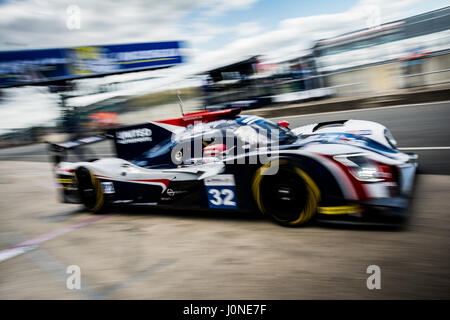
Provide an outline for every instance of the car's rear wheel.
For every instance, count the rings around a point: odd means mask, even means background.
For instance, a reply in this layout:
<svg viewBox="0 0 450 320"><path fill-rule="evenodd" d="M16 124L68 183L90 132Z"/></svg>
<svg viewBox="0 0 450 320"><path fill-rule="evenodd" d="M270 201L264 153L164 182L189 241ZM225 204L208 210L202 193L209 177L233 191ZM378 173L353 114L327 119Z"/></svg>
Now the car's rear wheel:
<svg viewBox="0 0 450 320"><path fill-rule="evenodd" d="M79 167L75 172L75 178L76 178L79 196L83 205L90 211L96 213L102 211L104 208L104 197L102 187L100 182L88 169L84 167Z"/></svg>
<svg viewBox="0 0 450 320"><path fill-rule="evenodd" d="M261 212L270 216L277 222L286 226L298 226L307 223L315 215L320 199L320 191L318 186L307 172L307 170L299 165L286 160L277 160L261 167L257 170L253 178L252 187L253 196ZM274 174L269 174L268 170L273 165L278 165L278 171Z"/></svg>

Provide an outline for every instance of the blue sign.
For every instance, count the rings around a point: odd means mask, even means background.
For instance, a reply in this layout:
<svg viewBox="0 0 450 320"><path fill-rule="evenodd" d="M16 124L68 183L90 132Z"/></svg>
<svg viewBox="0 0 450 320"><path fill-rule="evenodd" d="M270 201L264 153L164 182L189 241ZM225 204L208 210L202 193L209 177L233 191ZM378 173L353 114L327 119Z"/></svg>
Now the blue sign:
<svg viewBox="0 0 450 320"><path fill-rule="evenodd" d="M117 45L91 46L67 48L0 52L0 87L39 83L52 81L73 79L138 71L170 66L182 63L182 56L180 50L182 44L178 41L170 42L144 43Z"/></svg>

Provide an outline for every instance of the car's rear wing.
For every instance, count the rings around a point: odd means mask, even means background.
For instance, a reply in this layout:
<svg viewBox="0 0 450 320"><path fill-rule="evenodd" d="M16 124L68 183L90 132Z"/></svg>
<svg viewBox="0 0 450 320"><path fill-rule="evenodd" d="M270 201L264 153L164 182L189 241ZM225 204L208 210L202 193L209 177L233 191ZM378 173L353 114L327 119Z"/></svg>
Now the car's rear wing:
<svg viewBox="0 0 450 320"><path fill-rule="evenodd" d="M100 142L113 137L112 135L108 134L101 134L93 136L80 138L75 140L59 143L50 143L48 148L51 159L54 164L57 164L63 161L67 161L68 152L77 148L87 145Z"/></svg>
<svg viewBox="0 0 450 320"><path fill-rule="evenodd" d="M162 120L159 120L155 122L185 127L200 122L210 122L218 120L227 119L233 119L241 112L241 108L233 108L229 109L214 111L207 110L203 111L189 113L185 114L181 117Z"/></svg>
<svg viewBox="0 0 450 320"><path fill-rule="evenodd" d="M132 160L143 153L149 150L154 146L168 139L177 132L186 130L182 127L179 127L163 123L151 122L119 127L111 130L104 134L88 137L78 139L61 143L52 143L49 147L49 151L52 162L56 164L65 161L71 161L71 155L76 156L74 161L91 161L94 159L99 158L98 155L105 156L105 147L98 148L100 154L91 150L85 150L84 146L100 142L109 139L114 141L115 150L108 149L107 155L117 157L126 160Z"/></svg>

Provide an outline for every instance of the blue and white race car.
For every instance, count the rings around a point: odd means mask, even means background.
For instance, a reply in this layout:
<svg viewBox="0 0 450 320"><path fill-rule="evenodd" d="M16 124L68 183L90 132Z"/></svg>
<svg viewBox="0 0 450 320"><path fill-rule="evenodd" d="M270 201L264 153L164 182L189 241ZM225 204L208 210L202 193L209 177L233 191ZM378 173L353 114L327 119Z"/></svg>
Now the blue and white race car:
<svg viewBox="0 0 450 320"><path fill-rule="evenodd" d="M357 120L343 120L318 123L291 129L286 121L276 123L257 116L239 115L239 110L224 110L216 112L197 112L178 118L117 128L107 134L58 144L52 144L50 148L63 202L81 203L90 211L99 212L117 205L142 205L181 210L240 211L259 212L286 226L298 226L314 220L338 223L395 224L404 222L408 215L408 205L412 193L417 165L417 155L403 153L396 149L396 142L387 128L376 122ZM114 141L116 157L86 160L70 160L70 151L110 138Z"/></svg>

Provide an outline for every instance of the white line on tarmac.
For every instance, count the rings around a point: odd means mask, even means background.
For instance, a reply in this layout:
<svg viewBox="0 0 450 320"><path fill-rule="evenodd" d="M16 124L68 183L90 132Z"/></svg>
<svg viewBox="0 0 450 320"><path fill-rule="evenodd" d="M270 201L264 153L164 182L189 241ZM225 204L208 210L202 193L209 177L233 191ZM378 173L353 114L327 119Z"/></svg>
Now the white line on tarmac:
<svg viewBox="0 0 450 320"><path fill-rule="evenodd" d="M15 247L8 249L7 249L0 251L0 262L10 259L17 256L25 253L36 248L36 246L28 245L29 246L19 247Z"/></svg>
<svg viewBox="0 0 450 320"><path fill-rule="evenodd" d="M136 273L123 281L114 283L114 284L103 289L98 289L89 285L83 276L81 283L82 290L75 290L74 293L81 294L84 298L92 300L102 300L107 299L112 295L122 289L130 286L134 283L144 279L150 276L154 273L176 262L176 259L167 258L155 263ZM60 261L58 259L42 248L36 246L28 251L35 249L26 256L32 263L49 274L57 281L66 284L67 274L66 275L67 266ZM14 233L8 232L8 239L12 237L15 242L19 242L23 237Z"/></svg>
<svg viewBox="0 0 450 320"><path fill-rule="evenodd" d="M7 260L27 252L36 248L39 244L57 237L73 230L84 227L92 223L103 219L108 217L113 214L108 214L96 217L92 217L81 221L75 224L67 226L37 237L33 239L22 242L14 246L0 251L0 262Z"/></svg>
<svg viewBox="0 0 450 320"><path fill-rule="evenodd" d="M272 119L279 119L283 118L284 119L300 117L313 116L331 114L335 114L353 112L365 111L376 110L400 108L406 107L423 106L431 105L440 104L450 103L450 100L445 100L447 101L443 101L424 103L412 104L398 105L382 107L367 108L361 109L355 109L347 110L335 111L323 112L315 113L311 113L300 115L294 115L277 117L269 118Z"/></svg>

